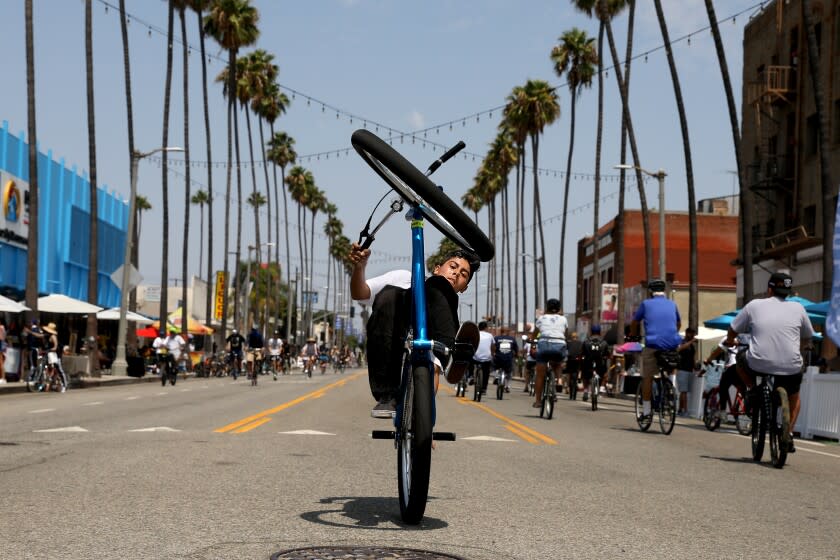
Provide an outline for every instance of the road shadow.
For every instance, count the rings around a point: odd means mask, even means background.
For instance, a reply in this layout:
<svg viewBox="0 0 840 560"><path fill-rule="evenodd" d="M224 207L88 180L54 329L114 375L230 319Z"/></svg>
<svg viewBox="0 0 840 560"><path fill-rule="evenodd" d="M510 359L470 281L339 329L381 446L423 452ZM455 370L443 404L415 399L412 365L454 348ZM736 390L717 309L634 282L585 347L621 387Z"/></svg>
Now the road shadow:
<svg viewBox="0 0 840 560"><path fill-rule="evenodd" d="M758 462L753 460L752 457L725 457L705 455L700 455L700 458L705 459L709 459L725 462L745 464L753 464L757 466L778 470L777 468L773 466L771 462L764 461Z"/></svg>
<svg viewBox="0 0 840 560"><path fill-rule="evenodd" d="M327 497L320 500L321 505L329 506L323 509L306 512L300 515L303 519L310 522L333 527L370 529L388 531L412 529L421 531L442 529L448 527L448 523L442 520L430 517L427 514L419 525L408 525L401 520L399 512L400 508L398 499L391 497Z"/></svg>

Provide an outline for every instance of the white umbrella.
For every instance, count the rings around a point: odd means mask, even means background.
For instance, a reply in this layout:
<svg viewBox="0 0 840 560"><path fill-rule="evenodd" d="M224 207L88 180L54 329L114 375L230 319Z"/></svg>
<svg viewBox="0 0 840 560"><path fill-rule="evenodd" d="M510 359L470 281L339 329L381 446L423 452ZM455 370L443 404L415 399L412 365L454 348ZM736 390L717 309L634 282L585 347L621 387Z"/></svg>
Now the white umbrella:
<svg viewBox="0 0 840 560"><path fill-rule="evenodd" d="M120 320L120 307L115 307L96 312L97 319L102 320ZM142 324L149 324L153 322L153 319L150 319L140 314L126 310L126 320Z"/></svg>
<svg viewBox="0 0 840 560"><path fill-rule="evenodd" d="M38 312L80 314L95 313L103 309L102 308L84 301L78 300L62 294L52 294L38 299Z"/></svg>
<svg viewBox="0 0 840 560"><path fill-rule="evenodd" d="M4 296L0 295L0 312L18 313L29 310L28 307Z"/></svg>

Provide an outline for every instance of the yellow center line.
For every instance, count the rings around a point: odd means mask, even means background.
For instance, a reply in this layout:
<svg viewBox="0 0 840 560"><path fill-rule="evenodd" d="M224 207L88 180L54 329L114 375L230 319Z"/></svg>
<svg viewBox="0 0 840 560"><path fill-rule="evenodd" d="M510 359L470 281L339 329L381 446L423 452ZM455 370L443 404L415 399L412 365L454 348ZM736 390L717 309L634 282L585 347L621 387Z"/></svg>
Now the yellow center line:
<svg viewBox="0 0 840 560"><path fill-rule="evenodd" d="M291 401L282 404L270 409L258 413L215 430L216 433L225 433L240 429L255 421L292 407L307 400L323 396L324 392L333 388L342 386L348 382L362 376L365 372L359 372L327 386L316 389Z"/></svg>
<svg viewBox="0 0 840 560"><path fill-rule="evenodd" d="M257 420L240 428L233 431L233 433L244 433L254 429L270 421L272 417L264 417Z"/></svg>
<svg viewBox="0 0 840 560"><path fill-rule="evenodd" d="M529 436L537 439L548 445L557 445L557 441L539 432L517 422L505 416L482 404L463 398L459 398L458 402L462 404L473 406L491 415L522 432L529 434ZM442 388L450 394L454 394L453 390L447 387Z"/></svg>
<svg viewBox="0 0 840 560"><path fill-rule="evenodd" d="M527 442L537 445L540 443L537 439L532 437L513 426L508 424L504 427L514 434Z"/></svg>

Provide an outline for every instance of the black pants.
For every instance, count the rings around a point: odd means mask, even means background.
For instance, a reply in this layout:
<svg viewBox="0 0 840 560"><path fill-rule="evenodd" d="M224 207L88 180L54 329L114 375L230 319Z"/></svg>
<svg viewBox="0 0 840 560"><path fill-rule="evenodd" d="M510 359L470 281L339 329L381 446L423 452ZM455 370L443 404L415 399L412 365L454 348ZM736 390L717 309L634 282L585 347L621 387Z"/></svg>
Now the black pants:
<svg viewBox="0 0 840 560"><path fill-rule="evenodd" d="M401 376L405 339L413 320L411 316L412 303L410 290L386 285L375 298L367 325L367 340L366 345L370 388L373 396L377 401L386 398L397 398ZM452 348L459 324L457 314L458 298L453 288L445 278L436 276L426 279L427 334L430 339ZM439 354L438 358L445 369L448 358Z"/></svg>
<svg viewBox="0 0 840 560"><path fill-rule="evenodd" d="M482 392L486 392L488 385L489 377L491 366L491 361L477 361L473 360L470 367L471 369L471 374L474 376L475 371L480 370L482 374Z"/></svg>

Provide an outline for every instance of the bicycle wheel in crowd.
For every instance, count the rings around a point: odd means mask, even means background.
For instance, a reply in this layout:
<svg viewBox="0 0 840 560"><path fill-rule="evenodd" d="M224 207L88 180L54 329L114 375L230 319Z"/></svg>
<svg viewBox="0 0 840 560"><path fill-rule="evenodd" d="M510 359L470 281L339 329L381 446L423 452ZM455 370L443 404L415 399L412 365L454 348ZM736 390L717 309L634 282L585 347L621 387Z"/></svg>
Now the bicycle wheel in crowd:
<svg viewBox="0 0 840 560"><path fill-rule="evenodd" d="M673 385L669 378L661 378L662 390L659 406L659 411L660 427L663 434L668 435L672 432L675 424L676 412L676 393Z"/></svg>
<svg viewBox="0 0 840 560"><path fill-rule="evenodd" d="M707 394L704 400L703 417L703 421L706 428L710 431L716 430L720 425L720 418L717 413L719 407L718 388L712 388Z"/></svg>
<svg viewBox="0 0 840 560"><path fill-rule="evenodd" d="M751 436L752 459L757 462L761 460L763 455L767 425L767 416L765 410L765 404L763 390L763 385L753 398L753 412Z"/></svg>
<svg viewBox="0 0 840 560"><path fill-rule="evenodd" d="M591 383L591 411L597 411L598 407L598 402L600 386L600 378L597 373L593 373L593 377Z"/></svg>
<svg viewBox="0 0 840 560"><path fill-rule="evenodd" d="M502 400L504 393L504 385L506 373L502 372L497 376L498 385L497 383L496 394L497 400Z"/></svg>
<svg viewBox="0 0 840 560"><path fill-rule="evenodd" d="M771 460L774 467L778 468L782 468L785 464L789 449L788 447L790 435L790 409L789 402L786 390L780 387L775 389L773 393L773 420L770 424L770 438Z"/></svg>
<svg viewBox="0 0 840 560"><path fill-rule="evenodd" d="M474 377L474 402L481 402L482 390L482 385L483 381L482 376L482 372L480 367L476 367Z"/></svg>
<svg viewBox="0 0 840 560"><path fill-rule="evenodd" d="M650 428L652 421L652 414L643 419L642 383L640 382L637 387L635 399L635 414L637 423L641 431L645 432Z"/></svg>
<svg viewBox="0 0 840 560"><path fill-rule="evenodd" d="M428 368L420 366L414 368L407 382L403 396L401 427L401 433L398 442L398 482L401 519L408 524L418 524L422 520L426 505L428 494L432 441L432 405L433 393L431 378Z"/></svg>

